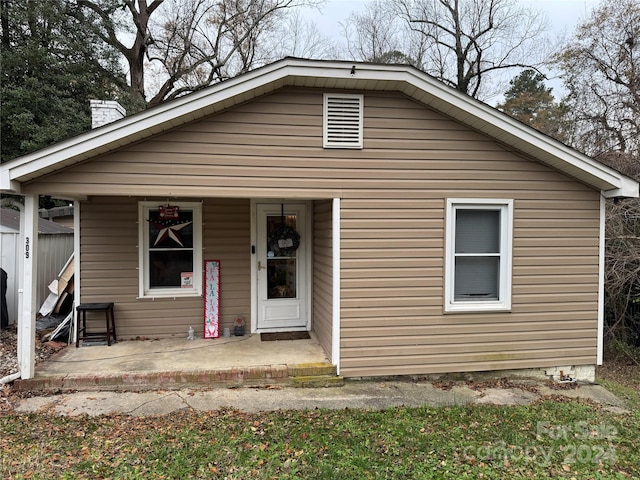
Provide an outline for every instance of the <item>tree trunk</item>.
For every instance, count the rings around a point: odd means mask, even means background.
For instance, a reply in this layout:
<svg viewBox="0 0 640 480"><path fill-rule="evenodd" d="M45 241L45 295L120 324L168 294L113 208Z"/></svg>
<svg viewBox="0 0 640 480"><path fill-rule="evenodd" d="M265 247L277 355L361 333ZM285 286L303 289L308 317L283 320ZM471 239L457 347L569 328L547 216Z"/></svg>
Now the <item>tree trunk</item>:
<svg viewBox="0 0 640 480"><path fill-rule="evenodd" d="M148 46L153 42L148 26L149 19L152 13L164 0L154 0L149 6L146 0L138 0L139 12L133 7L132 2L128 4L130 10L136 27L136 35L134 44L127 52L123 52L128 62L130 73L130 90L133 96L144 102L146 98L145 93L145 88L144 61Z"/></svg>
<svg viewBox="0 0 640 480"><path fill-rule="evenodd" d="M9 0L2 0L0 3L0 23L2 30L2 38L1 40L3 48L9 48L10 46L9 18L8 14L9 4Z"/></svg>

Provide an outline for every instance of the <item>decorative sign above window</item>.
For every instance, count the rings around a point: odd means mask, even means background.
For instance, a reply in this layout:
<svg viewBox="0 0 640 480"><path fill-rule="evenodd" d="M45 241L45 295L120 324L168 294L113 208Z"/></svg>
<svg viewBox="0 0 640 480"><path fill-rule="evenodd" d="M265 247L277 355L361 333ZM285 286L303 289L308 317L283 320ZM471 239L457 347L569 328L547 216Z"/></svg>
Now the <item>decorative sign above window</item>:
<svg viewBox="0 0 640 480"><path fill-rule="evenodd" d="M162 205L158 207L159 215L160 219L170 219L179 220L179 206L173 206L169 205L163 206Z"/></svg>

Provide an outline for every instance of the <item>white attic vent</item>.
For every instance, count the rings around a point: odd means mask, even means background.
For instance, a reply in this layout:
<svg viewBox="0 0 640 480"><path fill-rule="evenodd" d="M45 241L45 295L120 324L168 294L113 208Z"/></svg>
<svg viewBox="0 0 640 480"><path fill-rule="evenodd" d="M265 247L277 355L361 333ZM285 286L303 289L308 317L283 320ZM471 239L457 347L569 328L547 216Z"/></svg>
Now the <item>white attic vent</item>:
<svg viewBox="0 0 640 480"><path fill-rule="evenodd" d="M363 149L363 95L330 94L324 94L324 148L344 148Z"/></svg>

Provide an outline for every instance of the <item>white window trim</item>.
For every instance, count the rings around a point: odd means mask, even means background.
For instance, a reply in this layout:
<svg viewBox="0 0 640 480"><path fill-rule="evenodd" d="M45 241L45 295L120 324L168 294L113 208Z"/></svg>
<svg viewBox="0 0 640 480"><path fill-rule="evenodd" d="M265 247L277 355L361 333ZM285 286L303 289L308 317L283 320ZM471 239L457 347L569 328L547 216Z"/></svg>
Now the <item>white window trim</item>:
<svg viewBox="0 0 640 480"><path fill-rule="evenodd" d="M511 311L512 274L513 216L513 200L503 199L485 199L449 198L446 203L445 288L444 312L474 312ZM500 240L499 299L472 302L466 301L462 302L454 300L455 270L455 212L459 209L495 209L501 211Z"/></svg>
<svg viewBox="0 0 640 480"><path fill-rule="evenodd" d="M149 288L148 247L149 243L147 223L149 210L155 209L163 202L157 201L139 202L138 224L139 228L139 298L193 297L202 296L203 271L202 230L202 204L198 202L172 202L172 204L184 209L189 209L193 211L193 232L194 240L193 250L194 254L193 263L193 288L171 288L153 289Z"/></svg>
<svg viewBox="0 0 640 480"><path fill-rule="evenodd" d="M364 95L346 94L327 94L325 93L323 97L323 148L350 149L362 149L363 145ZM336 99L334 98L357 99L359 103L358 132L358 137L357 142L347 142L331 141L329 137L329 99Z"/></svg>

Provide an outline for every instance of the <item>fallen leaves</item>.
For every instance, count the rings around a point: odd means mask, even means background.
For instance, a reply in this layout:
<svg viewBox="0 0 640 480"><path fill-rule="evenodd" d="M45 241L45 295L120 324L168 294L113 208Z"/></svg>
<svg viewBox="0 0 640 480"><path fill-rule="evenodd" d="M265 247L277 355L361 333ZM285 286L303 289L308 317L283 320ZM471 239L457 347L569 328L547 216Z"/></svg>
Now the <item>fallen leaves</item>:
<svg viewBox="0 0 640 480"><path fill-rule="evenodd" d="M541 419L559 425L597 416L620 425L633 419L620 419L584 402L558 403L547 400L528 407L456 406L437 408L396 408L382 411L348 410L277 411L252 414L229 408L210 412L183 411L165 416L139 418L122 415L108 415L100 417L58 417L50 415L4 415L0 420L0 457L14 461L0 461L1 477L61 478L64 472L72 478L280 478L287 477L322 478L432 478L435 471L450 477L497 478L592 477L630 473L638 458L636 450L620 450L617 463L578 465L566 463L556 441L547 436L536 439L536 422ZM638 442L638 431L625 426L624 442ZM607 445L608 438L590 435L585 441L596 446ZM554 452L546 464L542 460L542 449ZM539 447L521 455L520 447Z"/></svg>

